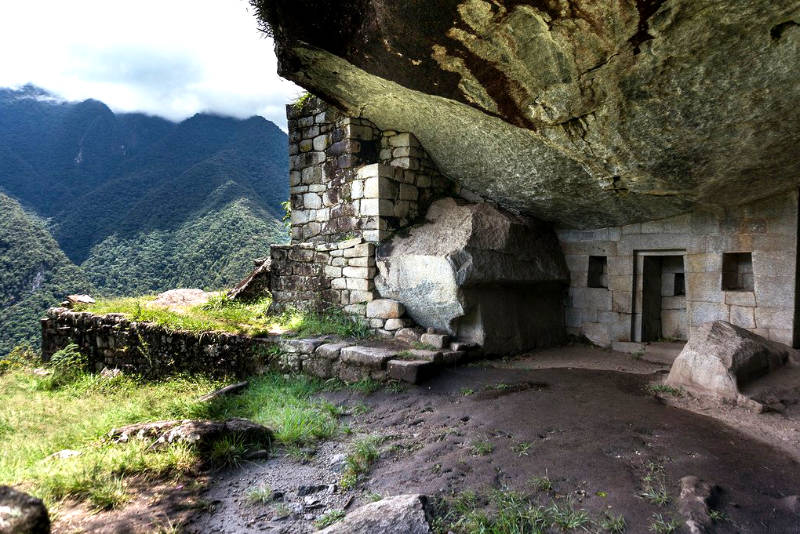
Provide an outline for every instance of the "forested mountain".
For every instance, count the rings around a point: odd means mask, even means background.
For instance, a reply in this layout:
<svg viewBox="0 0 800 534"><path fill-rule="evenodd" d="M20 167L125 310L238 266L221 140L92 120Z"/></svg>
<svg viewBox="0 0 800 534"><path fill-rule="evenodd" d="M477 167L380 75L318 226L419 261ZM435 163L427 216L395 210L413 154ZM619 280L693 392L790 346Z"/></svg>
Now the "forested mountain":
<svg viewBox="0 0 800 534"><path fill-rule="evenodd" d="M22 341L37 342L40 331L39 319L46 308L59 302L70 293L91 291L92 287L81 269L72 263L59 248L41 219L24 211L18 202L0 193L0 357L10 351L13 346Z"/></svg>
<svg viewBox="0 0 800 534"><path fill-rule="evenodd" d="M234 284L250 269L252 258L267 255L270 243L286 241L280 203L288 198L288 136L272 123L258 116L243 120L206 114L196 115L180 123L141 114L114 114L104 103L90 99L79 103L62 102L37 87L27 86L20 90L0 89L0 190L42 219L36 227L51 234L73 267L78 266L97 294L137 294L179 287L220 288ZM21 283L26 273L7 266L1 269L3 287ZM5 203L0 218L6 228Z"/></svg>

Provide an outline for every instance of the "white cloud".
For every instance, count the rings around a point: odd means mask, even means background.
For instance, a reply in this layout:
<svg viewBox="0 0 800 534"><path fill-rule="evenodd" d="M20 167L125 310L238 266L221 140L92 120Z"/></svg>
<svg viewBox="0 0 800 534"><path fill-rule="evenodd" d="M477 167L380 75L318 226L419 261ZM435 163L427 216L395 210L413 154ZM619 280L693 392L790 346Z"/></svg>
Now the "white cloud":
<svg viewBox="0 0 800 534"><path fill-rule="evenodd" d="M271 41L258 32L255 18L246 0L140 0L136 2L120 2L112 0L40 0L36 2L18 2L2 0L0 7L0 86L19 86L32 83L71 100L94 98L104 102L116 111L141 111L177 120L204 111L243 117L259 114L285 128L284 104L297 96L301 90L290 82L279 78Z"/></svg>

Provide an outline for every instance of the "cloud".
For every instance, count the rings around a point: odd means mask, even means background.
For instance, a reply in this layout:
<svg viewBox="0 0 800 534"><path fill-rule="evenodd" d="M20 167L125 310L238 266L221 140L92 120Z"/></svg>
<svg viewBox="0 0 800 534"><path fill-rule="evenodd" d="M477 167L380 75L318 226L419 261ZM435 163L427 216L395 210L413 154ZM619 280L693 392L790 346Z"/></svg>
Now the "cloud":
<svg viewBox="0 0 800 534"><path fill-rule="evenodd" d="M142 0L126 3L103 0L41 0L37 2L2 2L0 12L0 86L18 87L30 82L70 100L93 98L103 101L116 111L139 111L179 120L202 111L244 117L260 114L285 129L284 104L297 96L301 90L293 84L276 76L277 64L271 41L258 32L256 21L245 0Z"/></svg>

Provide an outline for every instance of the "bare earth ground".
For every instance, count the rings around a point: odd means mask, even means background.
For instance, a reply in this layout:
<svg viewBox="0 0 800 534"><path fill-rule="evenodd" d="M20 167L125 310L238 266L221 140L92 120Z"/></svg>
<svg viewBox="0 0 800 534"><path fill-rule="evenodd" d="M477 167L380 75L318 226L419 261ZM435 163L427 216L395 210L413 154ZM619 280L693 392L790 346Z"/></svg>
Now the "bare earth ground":
<svg viewBox="0 0 800 534"><path fill-rule="evenodd" d="M675 518L680 477L693 474L720 488L715 508L728 518L715 524L715 532L800 533L800 511L789 496L800 494L800 452L797 376L791 373L778 384L784 413L752 414L736 407L715 408L694 398L653 397L644 388L663 379L667 364L584 346L571 346L449 370L427 384L397 393L383 391L367 396L344 392L327 395L332 401L356 408L346 420L354 435L377 434L385 436L379 461L355 491L345 492L328 485L338 484L351 437L323 444L306 460L298 460L280 452L267 461L245 464L234 470L212 473L196 484L147 489L133 504L120 511L70 518L66 511L57 525L57 532L143 532L183 524L184 531L200 533L312 532L312 521L331 508L351 510L369 501L372 494L389 495L418 492L434 496L449 496L470 489L477 491L508 488L535 495L529 479L546 475L552 480L554 493L537 495L544 500L563 495L598 518L606 509L625 516L629 532L646 532L653 513ZM648 464L663 466L672 503L660 507L640 497ZM248 504L247 490L265 484L282 496L270 504ZM485 454L475 453L474 444L490 442L494 450ZM298 496L299 486L321 486L309 495Z"/></svg>

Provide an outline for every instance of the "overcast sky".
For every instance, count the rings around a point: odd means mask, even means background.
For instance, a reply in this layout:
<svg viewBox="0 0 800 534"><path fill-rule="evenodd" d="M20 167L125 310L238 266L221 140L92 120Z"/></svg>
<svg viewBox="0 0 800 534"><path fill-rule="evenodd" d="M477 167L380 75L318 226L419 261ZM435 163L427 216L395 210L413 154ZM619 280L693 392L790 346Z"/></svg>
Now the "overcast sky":
<svg viewBox="0 0 800 534"><path fill-rule="evenodd" d="M103 101L115 111L138 111L179 120L203 111L242 117L262 115L285 129L284 104L301 93L298 87L278 77L271 41L258 32L256 20L246 0L139 0L132 2L109 0L48 0L26 1L0 0L0 86L15 88L30 82L70 100L93 98Z"/></svg>

